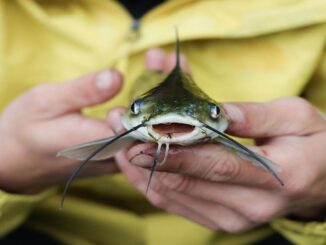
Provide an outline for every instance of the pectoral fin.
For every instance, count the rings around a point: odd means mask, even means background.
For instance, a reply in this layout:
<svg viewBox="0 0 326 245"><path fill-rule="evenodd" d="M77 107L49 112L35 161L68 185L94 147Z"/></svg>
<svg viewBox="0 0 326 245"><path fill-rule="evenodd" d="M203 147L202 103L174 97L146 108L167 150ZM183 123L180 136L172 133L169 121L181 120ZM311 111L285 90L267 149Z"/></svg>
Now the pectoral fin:
<svg viewBox="0 0 326 245"><path fill-rule="evenodd" d="M71 147L63 150L57 153L57 156L61 156L77 160L84 160L91 154L95 151L114 139L117 136L114 136L110 137L77 145ZM105 148L101 151L96 154L92 159L93 160L104 160L109 158L113 156L120 150L123 148L127 147L135 141L136 140L132 137L127 135L123 137L119 140L114 142L110 146Z"/></svg>

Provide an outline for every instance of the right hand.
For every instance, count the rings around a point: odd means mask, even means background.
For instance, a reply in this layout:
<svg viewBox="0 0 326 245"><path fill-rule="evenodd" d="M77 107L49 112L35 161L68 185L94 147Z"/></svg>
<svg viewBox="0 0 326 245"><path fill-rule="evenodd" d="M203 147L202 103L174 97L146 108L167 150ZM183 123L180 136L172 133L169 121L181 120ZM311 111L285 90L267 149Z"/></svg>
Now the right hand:
<svg viewBox="0 0 326 245"><path fill-rule="evenodd" d="M122 77L116 70L107 70L84 76L78 79L59 84L46 84L37 86L26 92L14 100L3 112L0 119L0 189L10 192L26 194L36 193L47 187L64 182L68 177L71 171L78 165L78 161L60 158L56 158L56 153L60 150L73 145L110 136L114 134L107 121L86 117L81 114L81 108L97 105L106 101L118 93L122 84ZM90 163L82 172L81 176L91 176L119 171L114 161L110 160Z"/></svg>

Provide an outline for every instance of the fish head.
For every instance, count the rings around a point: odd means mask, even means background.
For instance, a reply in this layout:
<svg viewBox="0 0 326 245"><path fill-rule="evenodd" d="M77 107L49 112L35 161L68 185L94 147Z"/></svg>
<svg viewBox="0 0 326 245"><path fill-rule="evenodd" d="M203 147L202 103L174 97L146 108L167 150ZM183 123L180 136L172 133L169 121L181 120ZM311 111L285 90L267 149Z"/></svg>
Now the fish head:
<svg viewBox="0 0 326 245"><path fill-rule="evenodd" d="M224 111L220 104L207 97L198 87L194 88L194 84L189 88L190 80L185 83L179 83L177 87L170 86L165 81L160 85L143 96L138 98L131 103L129 109L123 118L122 123L127 130L142 123L146 125L133 133L133 137L139 140L147 142L147 141L185 145L209 141L219 136L203 126L203 122L208 125L222 132L227 128L228 124Z"/></svg>

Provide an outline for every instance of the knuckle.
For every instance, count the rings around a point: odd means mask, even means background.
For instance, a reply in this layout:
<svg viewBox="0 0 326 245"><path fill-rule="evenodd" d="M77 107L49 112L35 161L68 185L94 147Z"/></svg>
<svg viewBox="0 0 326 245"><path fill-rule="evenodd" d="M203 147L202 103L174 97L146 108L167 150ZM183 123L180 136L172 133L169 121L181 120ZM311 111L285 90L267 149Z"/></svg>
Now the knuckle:
<svg viewBox="0 0 326 245"><path fill-rule="evenodd" d="M277 209L278 211L278 208L272 206L265 203L264 204L256 205L248 209L248 213L247 215L250 219L256 223L266 223L270 221L275 215Z"/></svg>
<svg viewBox="0 0 326 245"><path fill-rule="evenodd" d="M27 99L31 106L32 106L40 110L47 110L49 106L49 102L48 97L52 92L53 94L53 85L51 84L41 84L43 85L39 85L31 89L26 95Z"/></svg>
<svg viewBox="0 0 326 245"><path fill-rule="evenodd" d="M187 192L192 190L194 185L194 181L188 176L179 174L173 174L167 173L165 174L164 174L163 178L166 177L173 175L173 178L169 178L170 181L168 182L167 187L175 191L180 192Z"/></svg>
<svg viewBox="0 0 326 245"><path fill-rule="evenodd" d="M280 107L283 114L287 113L288 120L284 121L283 127L290 133L303 134L319 129L318 125L320 120L320 115L318 111L311 103L304 99L299 97L292 97L286 98L276 100L277 106Z"/></svg>
<svg viewBox="0 0 326 245"><path fill-rule="evenodd" d="M260 111L260 107L253 104L250 105L253 107L255 107L255 110L259 110L259 113L252 114L252 108L247 106L240 103L238 104L237 105L238 109L242 112L243 118L244 119L240 121L242 122L237 122L238 128L237 126L237 131L239 131L239 133L244 133L252 130L253 122L257 121L257 117L255 117L255 114L264 115L265 110Z"/></svg>
<svg viewBox="0 0 326 245"><path fill-rule="evenodd" d="M255 103L249 103L250 106L244 105L239 104L239 107L243 114L243 121L241 122L241 126L238 130L242 133L246 133L257 130L255 125L268 125L269 117L268 111L267 111L265 107L262 106Z"/></svg>
<svg viewBox="0 0 326 245"><path fill-rule="evenodd" d="M318 113L317 112L313 106L312 104L311 104L306 100L302 98L298 97L295 97L291 99L291 106L293 110L300 118L301 119L305 121L310 120L313 118L315 118Z"/></svg>
<svg viewBox="0 0 326 245"><path fill-rule="evenodd" d="M148 195L148 199L151 204L155 206L163 209L167 209L169 205L168 205L169 203L167 199L163 196L157 193L153 192L152 192Z"/></svg>
<svg viewBox="0 0 326 245"><path fill-rule="evenodd" d="M168 193L168 188L164 185L154 179L153 180L151 184L150 189L152 189L156 196L157 195L167 195ZM157 173L160 174L162 173Z"/></svg>
<svg viewBox="0 0 326 245"><path fill-rule="evenodd" d="M218 160L209 171L207 175L209 179L216 180L228 180L234 178L240 174L241 170L241 166L235 157L230 157L226 155L224 156L226 157L222 157L218 159Z"/></svg>

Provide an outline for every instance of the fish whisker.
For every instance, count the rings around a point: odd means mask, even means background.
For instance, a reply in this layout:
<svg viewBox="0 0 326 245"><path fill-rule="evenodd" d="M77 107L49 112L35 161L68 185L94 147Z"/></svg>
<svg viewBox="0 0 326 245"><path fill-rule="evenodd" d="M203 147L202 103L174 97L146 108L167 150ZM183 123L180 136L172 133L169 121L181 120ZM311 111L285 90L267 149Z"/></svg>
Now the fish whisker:
<svg viewBox="0 0 326 245"><path fill-rule="evenodd" d="M162 143L158 142L158 146L155 154L153 159L153 163L150 172L151 170L147 185L145 194L147 195L150 185L151 181L157 166L161 166L162 165L167 161L169 149L169 143L165 143L165 151L164 156L162 161L160 161L158 160L161 150Z"/></svg>
<svg viewBox="0 0 326 245"><path fill-rule="evenodd" d="M64 200L70 186L73 181L77 176L84 166L94 157L100 152L113 143L123 137L139 129L140 128L145 126L145 124L143 121L142 123L118 135L111 140L94 151L84 160L73 170L70 176L65 185L64 190L62 195L60 208L63 209L64 204Z"/></svg>
<svg viewBox="0 0 326 245"><path fill-rule="evenodd" d="M233 144L237 146L243 150L249 155L261 164L267 171L271 173L280 184L282 186L284 186L284 182L282 180L272 168L266 163L263 160L256 156L256 154L252 151L243 145L239 143L227 135L216 129L201 121L200 121L204 126L206 128L214 132L225 139L227 141L231 144Z"/></svg>
<svg viewBox="0 0 326 245"><path fill-rule="evenodd" d="M164 164L167 160L169 151L169 146L170 144L169 143L165 143L165 151L163 160L158 163L159 166L160 164L160 166Z"/></svg>
<svg viewBox="0 0 326 245"><path fill-rule="evenodd" d="M156 153L154 154L152 167L151 167L149 179L148 180L145 194L147 195L151 181L156 168L158 164L158 158L160 154L162 143L158 142L157 147Z"/></svg>

